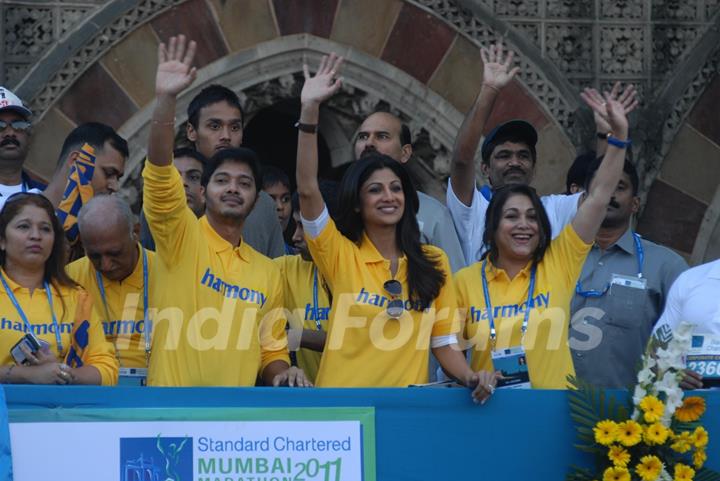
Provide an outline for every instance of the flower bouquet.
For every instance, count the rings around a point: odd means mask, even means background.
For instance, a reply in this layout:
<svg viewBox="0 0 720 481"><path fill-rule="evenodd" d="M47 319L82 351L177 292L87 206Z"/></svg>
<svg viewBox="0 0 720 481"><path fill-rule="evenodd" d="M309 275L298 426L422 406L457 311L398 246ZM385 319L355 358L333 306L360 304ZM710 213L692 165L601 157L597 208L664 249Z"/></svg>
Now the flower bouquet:
<svg viewBox="0 0 720 481"><path fill-rule="evenodd" d="M576 389L569 391L571 418L575 422L581 443L575 445L578 449L596 455L596 470L572 467L565 481L656 481L720 481L720 474L703 467L707 459L708 432L699 422L705 411L705 399L697 396L685 397L679 385L685 367L684 356L690 345L692 325L683 324L678 327L669 343L662 345L653 340L643 358L630 409L612 397L606 395L605 391L575 378L569 380Z"/></svg>

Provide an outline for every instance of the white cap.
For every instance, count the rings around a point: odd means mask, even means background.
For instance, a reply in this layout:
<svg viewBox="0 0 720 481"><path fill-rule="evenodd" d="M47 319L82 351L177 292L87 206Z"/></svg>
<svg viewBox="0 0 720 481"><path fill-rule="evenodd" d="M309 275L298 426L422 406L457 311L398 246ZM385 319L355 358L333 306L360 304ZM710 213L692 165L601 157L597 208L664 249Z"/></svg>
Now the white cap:
<svg viewBox="0 0 720 481"><path fill-rule="evenodd" d="M12 110L17 112L26 117L26 118L32 116L32 113L14 93L4 87L0 86L0 111L8 110Z"/></svg>

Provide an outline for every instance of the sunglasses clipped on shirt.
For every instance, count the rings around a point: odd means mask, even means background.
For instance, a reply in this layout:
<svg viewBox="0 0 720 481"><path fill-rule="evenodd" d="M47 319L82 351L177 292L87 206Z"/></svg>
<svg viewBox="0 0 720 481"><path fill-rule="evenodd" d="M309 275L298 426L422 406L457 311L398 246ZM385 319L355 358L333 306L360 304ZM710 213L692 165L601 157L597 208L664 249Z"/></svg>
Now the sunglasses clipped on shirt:
<svg viewBox="0 0 720 481"><path fill-rule="evenodd" d="M31 122L24 120L15 120L8 122L0 119L0 131L5 130L8 126L12 127L16 131L20 131L24 132L30 129L31 125Z"/></svg>
<svg viewBox="0 0 720 481"><path fill-rule="evenodd" d="M404 303L401 298L402 290L402 285L398 280L392 279L384 282L384 288L391 298L388 303L386 309L387 315L391 318L396 319L400 318L404 311Z"/></svg>

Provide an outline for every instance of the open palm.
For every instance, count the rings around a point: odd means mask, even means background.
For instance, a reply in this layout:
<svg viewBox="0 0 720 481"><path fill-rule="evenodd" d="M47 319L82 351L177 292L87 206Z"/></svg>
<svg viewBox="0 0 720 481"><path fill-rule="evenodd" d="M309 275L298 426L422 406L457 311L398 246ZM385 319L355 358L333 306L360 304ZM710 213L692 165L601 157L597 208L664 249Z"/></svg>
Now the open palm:
<svg viewBox="0 0 720 481"><path fill-rule="evenodd" d="M156 77L156 94L165 94L176 95L194 82L196 74L196 68L191 66L196 50L196 44L193 40L187 43L184 34L178 37L170 37L167 47L164 43L161 43L158 49L158 67Z"/></svg>
<svg viewBox="0 0 720 481"><path fill-rule="evenodd" d="M301 102L305 104L308 103L315 103L319 104L336 93L341 88L341 80L336 77L343 62L343 57L338 57L334 52L327 56L323 56L317 72L315 76L311 76L307 64L303 65L303 69L305 81L301 93Z"/></svg>
<svg viewBox="0 0 720 481"><path fill-rule="evenodd" d="M501 89L506 86L519 71L519 67L510 68L513 62L514 55L514 51L509 51L506 57L504 53L502 42L496 44L492 44L489 48L481 48L481 56L484 65L483 76L483 83L489 86L497 89Z"/></svg>

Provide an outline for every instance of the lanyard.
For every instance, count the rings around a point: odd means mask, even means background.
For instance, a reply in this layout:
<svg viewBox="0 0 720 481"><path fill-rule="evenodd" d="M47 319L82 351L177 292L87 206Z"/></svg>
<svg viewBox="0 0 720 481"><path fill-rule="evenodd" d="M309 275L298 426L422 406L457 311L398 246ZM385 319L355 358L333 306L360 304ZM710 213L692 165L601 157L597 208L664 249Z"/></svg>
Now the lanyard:
<svg viewBox="0 0 720 481"><path fill-rule="evenodd" d="M142 255L143 283L143 320L145 328L144 336L145 344L146 362L149 366L149 360L151 349L151 332L152 326L148 317L148 269L147 254L145 249L141 247ZM107 301L104 285L101 274L96 269L96 279L105 311L107 321L110 322L111 318ZM118 356L117 349L116 345L116 352Z"/></svg>
<svg viewBox="0 0 720 481"><path fill-rule="evenodd" d="M318 331L323 331L322 326L319 317L318 279L317 267L313 265L313 314L315 323Z"/></svg>
<svg viewBox="0 0 720 481"><path fill-rule="evenodd" d="M632 235L634 243L638 265L638 271L637 278L643 278L644 252L641 242L641 236L633 231ZM578 280L575 291L577 295L586 298L599 298L604 296L610 288L610 283L607 283L602 290L590 290L586 291L582 289L581 281Z"/></svg>
<svg viewBox="0 0 720 481"><path fill-rule="evenodd" d="M58 351L58 355L62 356L63 348L61 337L60 328L56 317L54 311L52 299L52 293L49 285L47 281L44 281L43 283L51 313L55 334ZM0 272L0 279L7 294L24 323L27 332L32 333L32 327L20 305L6 281L4 275Z"/></svg>
<svg viewBox="0 0 720 481"><path fill-rule="evenodd" d="M496 333L493 311L491 299L489 293L488 283L486 273L487 259L484 259L482 265L482 270L481 274L486 307L490 326L490 330L491 340L493 344L493 350L495 345ZM528 291L528 295L522 328L521 327L523 338L527 328L530 311L533 306L533 299L536 277L536 265L532 266Z"/></svg>

